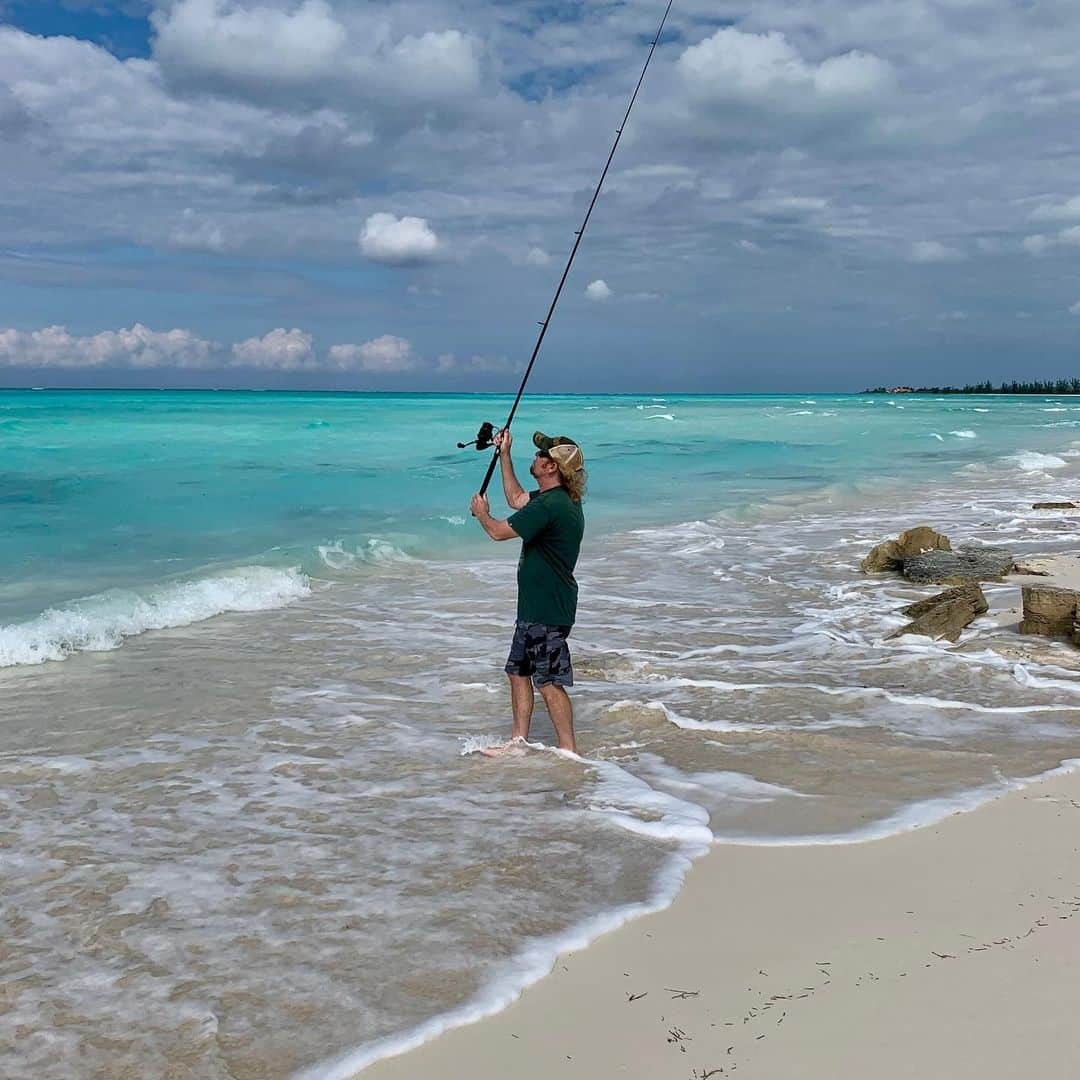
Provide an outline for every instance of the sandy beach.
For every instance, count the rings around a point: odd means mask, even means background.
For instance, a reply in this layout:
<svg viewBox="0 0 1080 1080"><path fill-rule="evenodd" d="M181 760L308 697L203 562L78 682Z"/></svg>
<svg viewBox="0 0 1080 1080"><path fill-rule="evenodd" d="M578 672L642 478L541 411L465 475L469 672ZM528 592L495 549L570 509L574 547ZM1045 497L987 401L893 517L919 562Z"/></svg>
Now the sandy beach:
<svg viewBox="0 0 1080 1080"><path fill-rule="evenodd" d="M528 989L514 1005L490 1019L455 1029L409 1053L375 1063L362 1074L375 1080L425 1076L478 1078L623 1077L644 1080L704 1080L709 1077L826 1078L1066 1078L1080 1074L1080 1031L1074 1017L1080 936L1080 762L1072 762L1053 775L926 827L862 843L789 846L715 845L692 869L673 906L606 935L585 951L562 956L550 977ZM1009 582L1077 585L1076 556L1025 561L1047 577L1013 576ZM1014 633L1020 609L1000 606L989 614L1001 627L1001 652L1039 645Z"/></svg>
<svg viewBox="0 0 1080 1080"><path fill-rule="evenodd" d="M610 1077L689 1080L732 1075L766 1078L965 1078L1074 1077L1080 1069L1080 1032L1074 1019L1080 943L1080 773L1063 773L931 826L877 841L833 846L769 847L718 845L695 865L673 907L608 934L586 951L561 958L552 976L531 988L512 1007L487 1021L454 1030L410 1053L377 1063L362 1074L375 1080L423 1076L491 1078Z"/></svg>

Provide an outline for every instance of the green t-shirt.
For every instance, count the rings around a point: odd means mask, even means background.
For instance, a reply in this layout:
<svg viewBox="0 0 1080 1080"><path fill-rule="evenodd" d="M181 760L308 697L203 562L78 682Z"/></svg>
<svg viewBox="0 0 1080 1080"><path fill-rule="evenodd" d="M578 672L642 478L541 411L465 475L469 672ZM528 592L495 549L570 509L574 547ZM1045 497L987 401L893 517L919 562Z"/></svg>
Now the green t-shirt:
<svg viewBox="0 0 1080 1080"><path fill-rule="evenodd" d="M576 618L578 588L573 572L579 553L584 530L584 515L580 504L573 501L563 486L530 493L530 502L506 520L524 542L517 570L518 592L517 619L521 621L570 626Z"/></svg>

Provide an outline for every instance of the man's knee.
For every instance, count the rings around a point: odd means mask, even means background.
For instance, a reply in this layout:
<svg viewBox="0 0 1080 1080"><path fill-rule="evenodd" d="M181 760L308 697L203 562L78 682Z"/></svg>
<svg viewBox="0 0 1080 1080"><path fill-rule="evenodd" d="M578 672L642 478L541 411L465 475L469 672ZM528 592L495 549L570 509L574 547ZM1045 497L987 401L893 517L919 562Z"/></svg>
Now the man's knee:
<svg viewBox="0 0 1080 1080"><path fill-rule="evenodd" d="M551 683L539 685L538 689L545 701L551 699L568 699L568 695L565 688L559 684Z"/></svg>

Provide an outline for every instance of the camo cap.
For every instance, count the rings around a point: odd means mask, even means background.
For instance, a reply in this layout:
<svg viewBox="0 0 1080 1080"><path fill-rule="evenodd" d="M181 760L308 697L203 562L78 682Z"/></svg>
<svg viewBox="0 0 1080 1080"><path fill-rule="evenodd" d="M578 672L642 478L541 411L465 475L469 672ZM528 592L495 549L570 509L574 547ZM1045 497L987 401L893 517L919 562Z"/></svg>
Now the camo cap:
<svg viewBox="0 0 1080 1080"><path fill-rule="evenodd" d="M558 466L561 473L565 476L570 476L584 469L584 460L582 452L575 441L566 436L560 436L550 437L541 432L534 432L533 441L537 448L548 453Z"/></svg>

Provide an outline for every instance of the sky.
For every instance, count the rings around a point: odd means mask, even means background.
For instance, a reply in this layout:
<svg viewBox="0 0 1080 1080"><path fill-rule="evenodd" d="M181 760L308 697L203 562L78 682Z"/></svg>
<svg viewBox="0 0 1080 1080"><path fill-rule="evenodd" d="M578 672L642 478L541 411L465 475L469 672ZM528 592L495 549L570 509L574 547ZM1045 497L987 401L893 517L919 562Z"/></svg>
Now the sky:
<svg viewBox="0 0 1080 1080"><path fill-rule="evenodd" d="M0 0L0 386L250 387L503 392L516 387L662 13L660 0ZM677 0L549 332L530 389L549 392L855 391L882 383L932 384L1080 375L1080 4L1060 0Z"/></svg>

